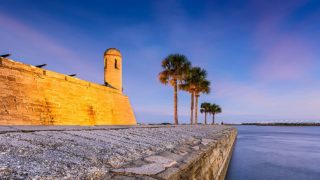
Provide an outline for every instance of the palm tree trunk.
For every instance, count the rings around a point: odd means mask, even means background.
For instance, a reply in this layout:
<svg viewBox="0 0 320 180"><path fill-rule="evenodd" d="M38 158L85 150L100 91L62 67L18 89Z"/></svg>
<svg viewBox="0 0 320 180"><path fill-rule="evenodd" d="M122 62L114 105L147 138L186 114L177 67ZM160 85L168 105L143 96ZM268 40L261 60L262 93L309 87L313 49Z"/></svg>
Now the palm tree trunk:
<svg viewBox="0 0 320 180"><path fill-rule="evenodd" d="M207 112L205 112L205 126L207 123Z"/></svg>
<svg viewBox="0 0 320 180"><path fill-rule="evenodd" d="M198 124L198 99L199 95L195 95L195 124Z"/></svg>
<svg viewBox="0 0 320 180"><path fill-rule="evenodd" d="M194 104L194 94L195 93L191 92L191 113L190 120L190 124L193 124L193 118Z"/></svg>
<svg viewBox="0 0 320 180"><path fill-rule="evenodd" d="M174 80L174 124L176 125L180 124L178 122L178 97L177 95L178 91L177 93L178 89L177 84L177 80Z"/></svg>
<svg viewBox="0 0 320 180"><path fill-rule="evenodd" d="M212 116L213 120L212 118L212 124L216 123L214 122L215 120L215 113L213 113Z"/></svg>

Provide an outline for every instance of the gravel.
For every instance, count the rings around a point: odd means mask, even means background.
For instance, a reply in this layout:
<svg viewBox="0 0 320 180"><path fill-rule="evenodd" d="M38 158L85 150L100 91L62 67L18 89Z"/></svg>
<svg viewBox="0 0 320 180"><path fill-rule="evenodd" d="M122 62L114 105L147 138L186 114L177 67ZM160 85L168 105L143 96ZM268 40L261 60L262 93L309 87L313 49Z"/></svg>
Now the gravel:
<svg viewBox="0 0 320 180"><path fill-rule="evenodd" d="M214 136L218 132L226 128L225 126L167 126L135 128L136 127L122 128L106 128L102 129L78 128L70 130L66 127L61 130L56 130L52 127L47 131L45 127L31 131L16 131L2 132L0 127L0 177L10 179L22 179L29 178L42 179L79 178L94 177L98 174L101 177L107 177L108 172L112 169L120 168L136 160L165 151L169 151L174 148L193 141ZM208 139L203 143L209 143ZM149 170L151 166L145 166ZM2 128L6 130L11 128ZM135 169L130 170L135 171Z"/></svg>

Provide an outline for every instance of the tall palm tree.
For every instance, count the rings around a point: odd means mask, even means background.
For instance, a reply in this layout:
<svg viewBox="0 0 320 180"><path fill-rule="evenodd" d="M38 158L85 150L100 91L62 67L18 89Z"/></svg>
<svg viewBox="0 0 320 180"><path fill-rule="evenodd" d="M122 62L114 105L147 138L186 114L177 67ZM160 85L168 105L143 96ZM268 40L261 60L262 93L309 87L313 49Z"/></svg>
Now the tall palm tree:
<svg viewBox="0 0 320 180"><path fill-rule="evenodd" d="M178 94L177 96L178 90L178 83L181 84L181 81L185 78L186 74L190 68L191 64L185 56L180 54L172 54L168 56L163 60L161 65L163 69L163 71L159 73L159 79L161 83L166 85L169 84L174 87L174 121L175 125L178 125Z"/></svg>
<svg viewBox="0 0 320 180"><path fill-rule="evenodd" d="M191 97L191 106L190 110L191 110L190 120L190 124L193 124L193 117L194 107L195 91L199 81L201 81L206 75L206 74L205 70L204 70L199 67L193 67L188 71L186 76L183 82L180 86L180 89L184 90L190 93Z"/></svg>
<svg viewBox="0 0 320 180"><path fill-rule="evenodd" d="M200 81L197 84L197 85L195 89L195 124L198 124L198 100L201 93L209 94L210 92L210 83L207 79L206 81L206 76L202 77Z"/></svg>
<svg viewBox="0 0 320 180"><path fill-rule="evenodd" d="M210 108L210 112L212 115L213 120L212 118L212 124L214 124L215 118L215 114L221 113L222 111L221 107L220 106L216 104L212 104Z"/></svg>
<svg viewBox="0 0 320 180"><path fill-rule="evenodd" d="M200 112L205 114L205 124L207 124L207 113L210 113L211 104L207 102L201 103L201 104L200 108L201 106Z"/></svg>

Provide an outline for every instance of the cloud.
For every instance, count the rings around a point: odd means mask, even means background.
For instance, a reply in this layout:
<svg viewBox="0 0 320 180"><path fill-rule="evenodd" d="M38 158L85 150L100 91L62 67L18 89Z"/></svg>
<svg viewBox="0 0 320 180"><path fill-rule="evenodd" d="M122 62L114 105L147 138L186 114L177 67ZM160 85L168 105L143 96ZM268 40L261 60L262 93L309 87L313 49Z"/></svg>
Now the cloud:
<svg viewBox="0 0 320 180"><path fill-rule="evenodd" d="M0 14L0 20L3 25L2 28L7 30L7 31L16 38L12 40L16 42L16 43L20 43L20 49L29 49L35 53L45 53L45 56L51 58L44 58L46 62L49 59L55 61L50 63L58 64L63 67L68 67L69 71L74 71L79 68L80 69L82 68L95 74L96 70L87 62L75 51L68 48L57 40L51 38L49 34L44 33L37 30L33 27L19 20L1 13ZM34 50L37 49L37 52Z"/></svg>
<svg viewBox="0 0 320 180"><path fill-rule="evenodd" d="M262 81L298 81L310 77L312 72L313 67L316 63L314 55L315 50L313 49L312 42L303 37L302 33L299 31L301 24L299 23L288 25L288 21L297 10L305 5L308 2L301 0L294 0L291 2L280 2L274 3L267 1L252 2L254 6L257 10L260 18L253 32L253 41L258 52L257 62L253 69L253 76ZM288 29L286 26L292 27Z"/></svg>
<svg viewBox="0 0 320 180"><path fill-rule="evenodd" d="M300 80L304 79L310 75L310 71L315 63L315 59L313 56L314 51L311 46L307 43L292 36L283 37L277 41L273 47L268 48L260 55L261 61L257 66L255 70L256 75L263 80L272 81L279 81Z"/></svg>
<svg viewBox="0 0 320 180"><path fill-rule="evenodd" d="M210 99L214 102L218 101L218 103L222 105L223 112L219 117L220 120L224 120L234 122L254 121L255 122L260 120L271 121L304 121L313 120L320 121L320 112L318 108L320 105L320 83L316 83L306 86L302 86L299 88L285 90L282 92L278 90L274 91L269 83L249 82L246 83L242 82L236 82L232 80L227 80L225 79L218 82L215 91L216 93L211 95Z"/></svg>
<svg viewBox="0 0 320 180"><path fill-rule="evenodd" d="M110 14L106 16L104 8L83 13L84 6L63 6L67 9L69 20L74 17L79 24L91 23L90 29L86 26L69 26L68 21L56 18L55 28L62 28L65 35L70 34L70 29L77 30L80 41L74 38L62 40L53 38L58 34L49 34L36 28L36 23L31 23L0 13L0 20L5 26L1 27L0 34L4 28L13 38L13 42L16 46L23 44L26 49L35 50L52 59L50 63L62 66L57 68L60 72L65 67L72 70L76 68L89 70L84 74L97 77L101 77L90 64L95 63L90 59L95 53L82 52L84 56L78 55L79 51L90 49L91 52L108 44L120 48L124 59L124 73L125 91L129 96L135 110L139 116L161 121L165 117L171 121L173 112L172 97L172 88L162 86L158 81L157 76L160 69L160 60L168 54L178 52L187 55L195 66L201 66L207 69L212 83L212 94L208 97L203 95L199 98L220 104L224 112L216 117L221 120L238 122L242 121L275 120L316 119L320 117L318 111L320 95L320 85L313 73L316 61L315 46L311 42L316 41L305 37L303 33L306 28L316 29L314 23L318 19L319 15L310 19L302 18L299 23L289 21L295 12L307 2L303 0L282 1L268 0L248 0L247 2L235 1L222 3L210 1L204 3L190 4L180 1L154 1L154 6L148 17L139 17L139 21L127 21L126 12L119 18L118 14ZM179 114L185 122L189 122L189 94L179 93ZM63 42L70 43L74 40L78 43L84 43L76 47L86 47L80 50L67 47ZM44 16L55 17L50 15L43 13Z"/></svg>

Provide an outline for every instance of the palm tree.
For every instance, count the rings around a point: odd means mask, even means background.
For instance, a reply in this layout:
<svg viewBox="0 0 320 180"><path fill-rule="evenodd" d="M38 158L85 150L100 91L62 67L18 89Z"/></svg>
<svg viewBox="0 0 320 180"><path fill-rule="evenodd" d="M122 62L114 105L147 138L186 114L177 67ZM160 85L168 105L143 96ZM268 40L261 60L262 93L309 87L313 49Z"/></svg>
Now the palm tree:
<svg viewBox="0 0 320 180"><path fill-rule="evenodd" d="M207 124L207 113L211 112L210 111L211 105L212 104L205 102L203 103L202 103L200 107L201 107L200 112L205 114L205 124Z"/></svg>
<svg viewBox="0 0 320 180"><path fill-rule="evenodd" d="M186 81L182 84L180 84L179 88L182 90L189 92L191 95L191 107L190 124L193 124L193 117L194 101L194 92L191 84L188 84L190 83Z"/></svg>
<svg viewBox="0 0 320 180"><path fill-rule="evenodd" d="M215 114L217 114L222 112L222 110L220 106L216 104L212 104L210 108L210 112L212 115L213 120L212 118L212 124L214 124L215 116Z"/></svg>
<svg viewBox="0 0 320 180"><path fill-rule="evenodd" d="M206 81L206 75L201 78L201 79L197 84L195 90L195 124L198 124L198 99L201 93L209 94L210 92L210 83L207 79Z"/></svg>
<svg viewBox="0 0 320 180"><path fill-rule="evenodd" d="M206 74L205 70L204 70L199 67L192 67L187 73L185 78L180 86L180 89L184 90L190 93L191 95L191 107L190 124L193 124L193 119L194 105L195 91L199 81L201 81L206 75Z"/></svg>
<svg viewBox="0 0 320 180"><path fill-rule="evenodd" d="M161 83L167 85L168 83L172 86L174 87L174 121L175 125L178 125L178 95L177 97L178 89L178 83L182 84L181 83L181 82L185 77L187 72L190 68L191 64L185 56L180 54L172 54L168 56L163 60L161 65L163 69L163 71L159 73L159 79Z"/></svg>

